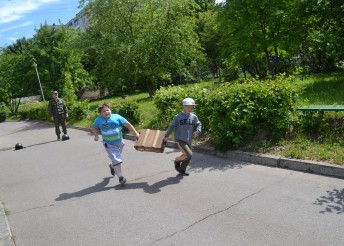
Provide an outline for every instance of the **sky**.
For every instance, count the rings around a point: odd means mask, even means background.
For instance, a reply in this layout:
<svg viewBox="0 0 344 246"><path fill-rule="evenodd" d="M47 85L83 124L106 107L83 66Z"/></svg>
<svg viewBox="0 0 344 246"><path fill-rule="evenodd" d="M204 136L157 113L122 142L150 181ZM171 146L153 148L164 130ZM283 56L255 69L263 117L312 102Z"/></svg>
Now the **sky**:
<svg viewBox="0 0 344 246"><path fill-rule="evenodd" d="M40 25L46 23L49 25L62 23L65 24L70 20L74 18L81 9L78 8L79 4L79 0L0 0L0 47L4 47L13 43L18 39L23 37L28 38L32 38L36 33L35 29L39 29Z"/></svg>

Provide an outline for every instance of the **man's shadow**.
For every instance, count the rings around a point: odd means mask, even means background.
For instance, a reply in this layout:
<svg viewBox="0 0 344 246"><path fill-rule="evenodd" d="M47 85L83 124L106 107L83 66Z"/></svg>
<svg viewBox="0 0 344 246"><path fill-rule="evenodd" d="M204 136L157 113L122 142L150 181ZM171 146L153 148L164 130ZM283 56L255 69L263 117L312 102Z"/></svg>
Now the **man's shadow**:
<svg viewBox="0 0 344 246"><path fill-rule="evenodd" d="M115 190L119 190L138 189L143 189L144 192L150 194L154 194L162 191L160 189L170 185L174 185L180 183L180 182L183 178L183 176L179 175L174 176L176 177L169 177L164 180L159 181L149 186L147 182L133 183L128 183L123 187L119 185L115 186Z"/></svg>
<svg viewBox="0 0 344 246"><path fill-rule="evenodd" d="M54 200L56 201L60 201L69 199L73 198L77 198L81 197L86 196L93 193L106 191L114 188L112 187L106 187L112 177L106 177L108 178L103 178L103 181L92 186L76 192L70 193L65 193L59 194L61 195Z"/></svg>

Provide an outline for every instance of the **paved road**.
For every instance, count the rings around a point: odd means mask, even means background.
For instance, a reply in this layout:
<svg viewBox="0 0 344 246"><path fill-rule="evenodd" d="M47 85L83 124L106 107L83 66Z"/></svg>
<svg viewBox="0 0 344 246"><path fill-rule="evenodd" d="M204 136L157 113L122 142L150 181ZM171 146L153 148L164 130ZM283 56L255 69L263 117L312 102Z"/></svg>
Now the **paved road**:
<svg viewBox="0 0 344 246"><path fill-rule="evenodd" d="M9 212L8 221L17 246L63 246L152 245L322 245L344 245L344 180L246 163L195 153L190 169L191 176L182 178L175 174L172 160L179 154L173 149L166 149L164 154L141 152L134 150L132 141L127 140L124 150L125 163L122 170L129 181L124 188L119 186L117 178L112 178L107 167L108 160L101 144L94 141L88 132L70 129L71 140L63 142L56 142L52 125L34 122L0 123L0 199ZM17 151L8 148L14 146L18 141L28 148Z"/></svg>

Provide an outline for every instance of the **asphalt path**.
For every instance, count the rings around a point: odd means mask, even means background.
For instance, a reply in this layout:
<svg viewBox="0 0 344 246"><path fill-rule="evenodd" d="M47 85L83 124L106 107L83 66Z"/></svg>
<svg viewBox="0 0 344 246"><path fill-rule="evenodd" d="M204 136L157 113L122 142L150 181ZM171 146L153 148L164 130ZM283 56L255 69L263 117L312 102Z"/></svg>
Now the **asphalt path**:
<svg viewBox="0 0 344 246"><path fill-rule="evenodd" d="M89 132L72 129L68 130L71 140L61 142L56 141L53 126L43 122L6 122L0 124L0 200L9 214L7 218L16 246L63 246L152 245L325 245L344 245L344 180L335 178L252 164L229 159L224 159L195 152L189 169L190 177L179 177L173 168L173 159L180 154L174 149L167 148L163 154L135 151L133 141L125 140L123 172L128 181L124 187L120 186L117 178L110 175L107 156L100 142L95 142ZM16 151L12 148L19 142L27 148Z"/></svg>

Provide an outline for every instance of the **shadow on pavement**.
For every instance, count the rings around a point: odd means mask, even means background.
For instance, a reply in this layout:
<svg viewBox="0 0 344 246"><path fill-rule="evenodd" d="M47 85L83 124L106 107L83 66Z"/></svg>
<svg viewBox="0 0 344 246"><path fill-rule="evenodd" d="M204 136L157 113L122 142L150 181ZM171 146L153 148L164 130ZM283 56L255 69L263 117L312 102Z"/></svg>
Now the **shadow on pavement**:
<svg viewBox="0 0 344 246"><path fill-rule="evenodd" d="M183 176L178 175L174 177L168 177L167 179L159 181L149 186L147 182L133 183L128 183L123 187L119 185L115 186L115 190L122 190L139 189L143 189L144 192L149 194L153 194L157 193L161 191L161 188L163 188L170 185L174 185L180 183L181 179L183 179Z"/></svg>
<svg viewBox="0 0 344 246"><path fill-rule="evenodd" d="M240 169L246 166L251 165L250 163L239 161L228 159L218 157L210 156L206 156L202 154L194 153L191 162L188 169L194 172L201 172L205 170L212 171L225 171L229 169Z"/></svg>
<svg viewBox="0 0 344 246"><path fill-rule="evenodd" d="M23 147L26 148L37 146L46 144L56 142L59 140L51 140L53 141L48 141L40 143L28 145L26 146Z"/></svg>
<svg viewBox="0 0 344 246"><path fill-rule="evenodd" d="M333 191L327 191L327 195L321 197L316 199L316 201L312 204L323 206L325 206L325 208L319 212L323 214L326 213L335 213L340 214L344 213L344 189L340 190L336 189L333 189Z"/></svg>
<svg viewBox="0 0 344 246"><path fill-rule="evenodd" d="M108 178L103 178L103 181L92 186L76 192L70 193L61 193L59 197L54 200L57 201L61 201L73 198L76 198L86 196L93 193L106 191L114 188L112 187L106 187L112 177L106 177Z"/></svg>
<svg viewBox="0 0 344 246"><path fill-rule="evenodd" d="M180 180L183 179L183 176L178 175L175 177L169 177L166 179L155 183L149 186L147 182L133 183L129 183L125 184L125 186L116 185L115 187L106 187L112 177L103 178L103 181L92 186L76 192L70 193L63 193L59 195L60 196L55 199L55 201L61 201L86 196L93 193L106 191L111 189L120 190L141 189L145 192L150 194L154 194L160 192L163 187L180 183Z"/></svg>
<svg viewBox="0 0 344 246"><path fill-rule="evenodd" d="M1 136L5 136L18 133L20 132L32 130L42 130L52 128L54 132L54 126L46 122L45 122L27 121L27 125L26 125L22 127L17 129L17 130Z"/></svg>

